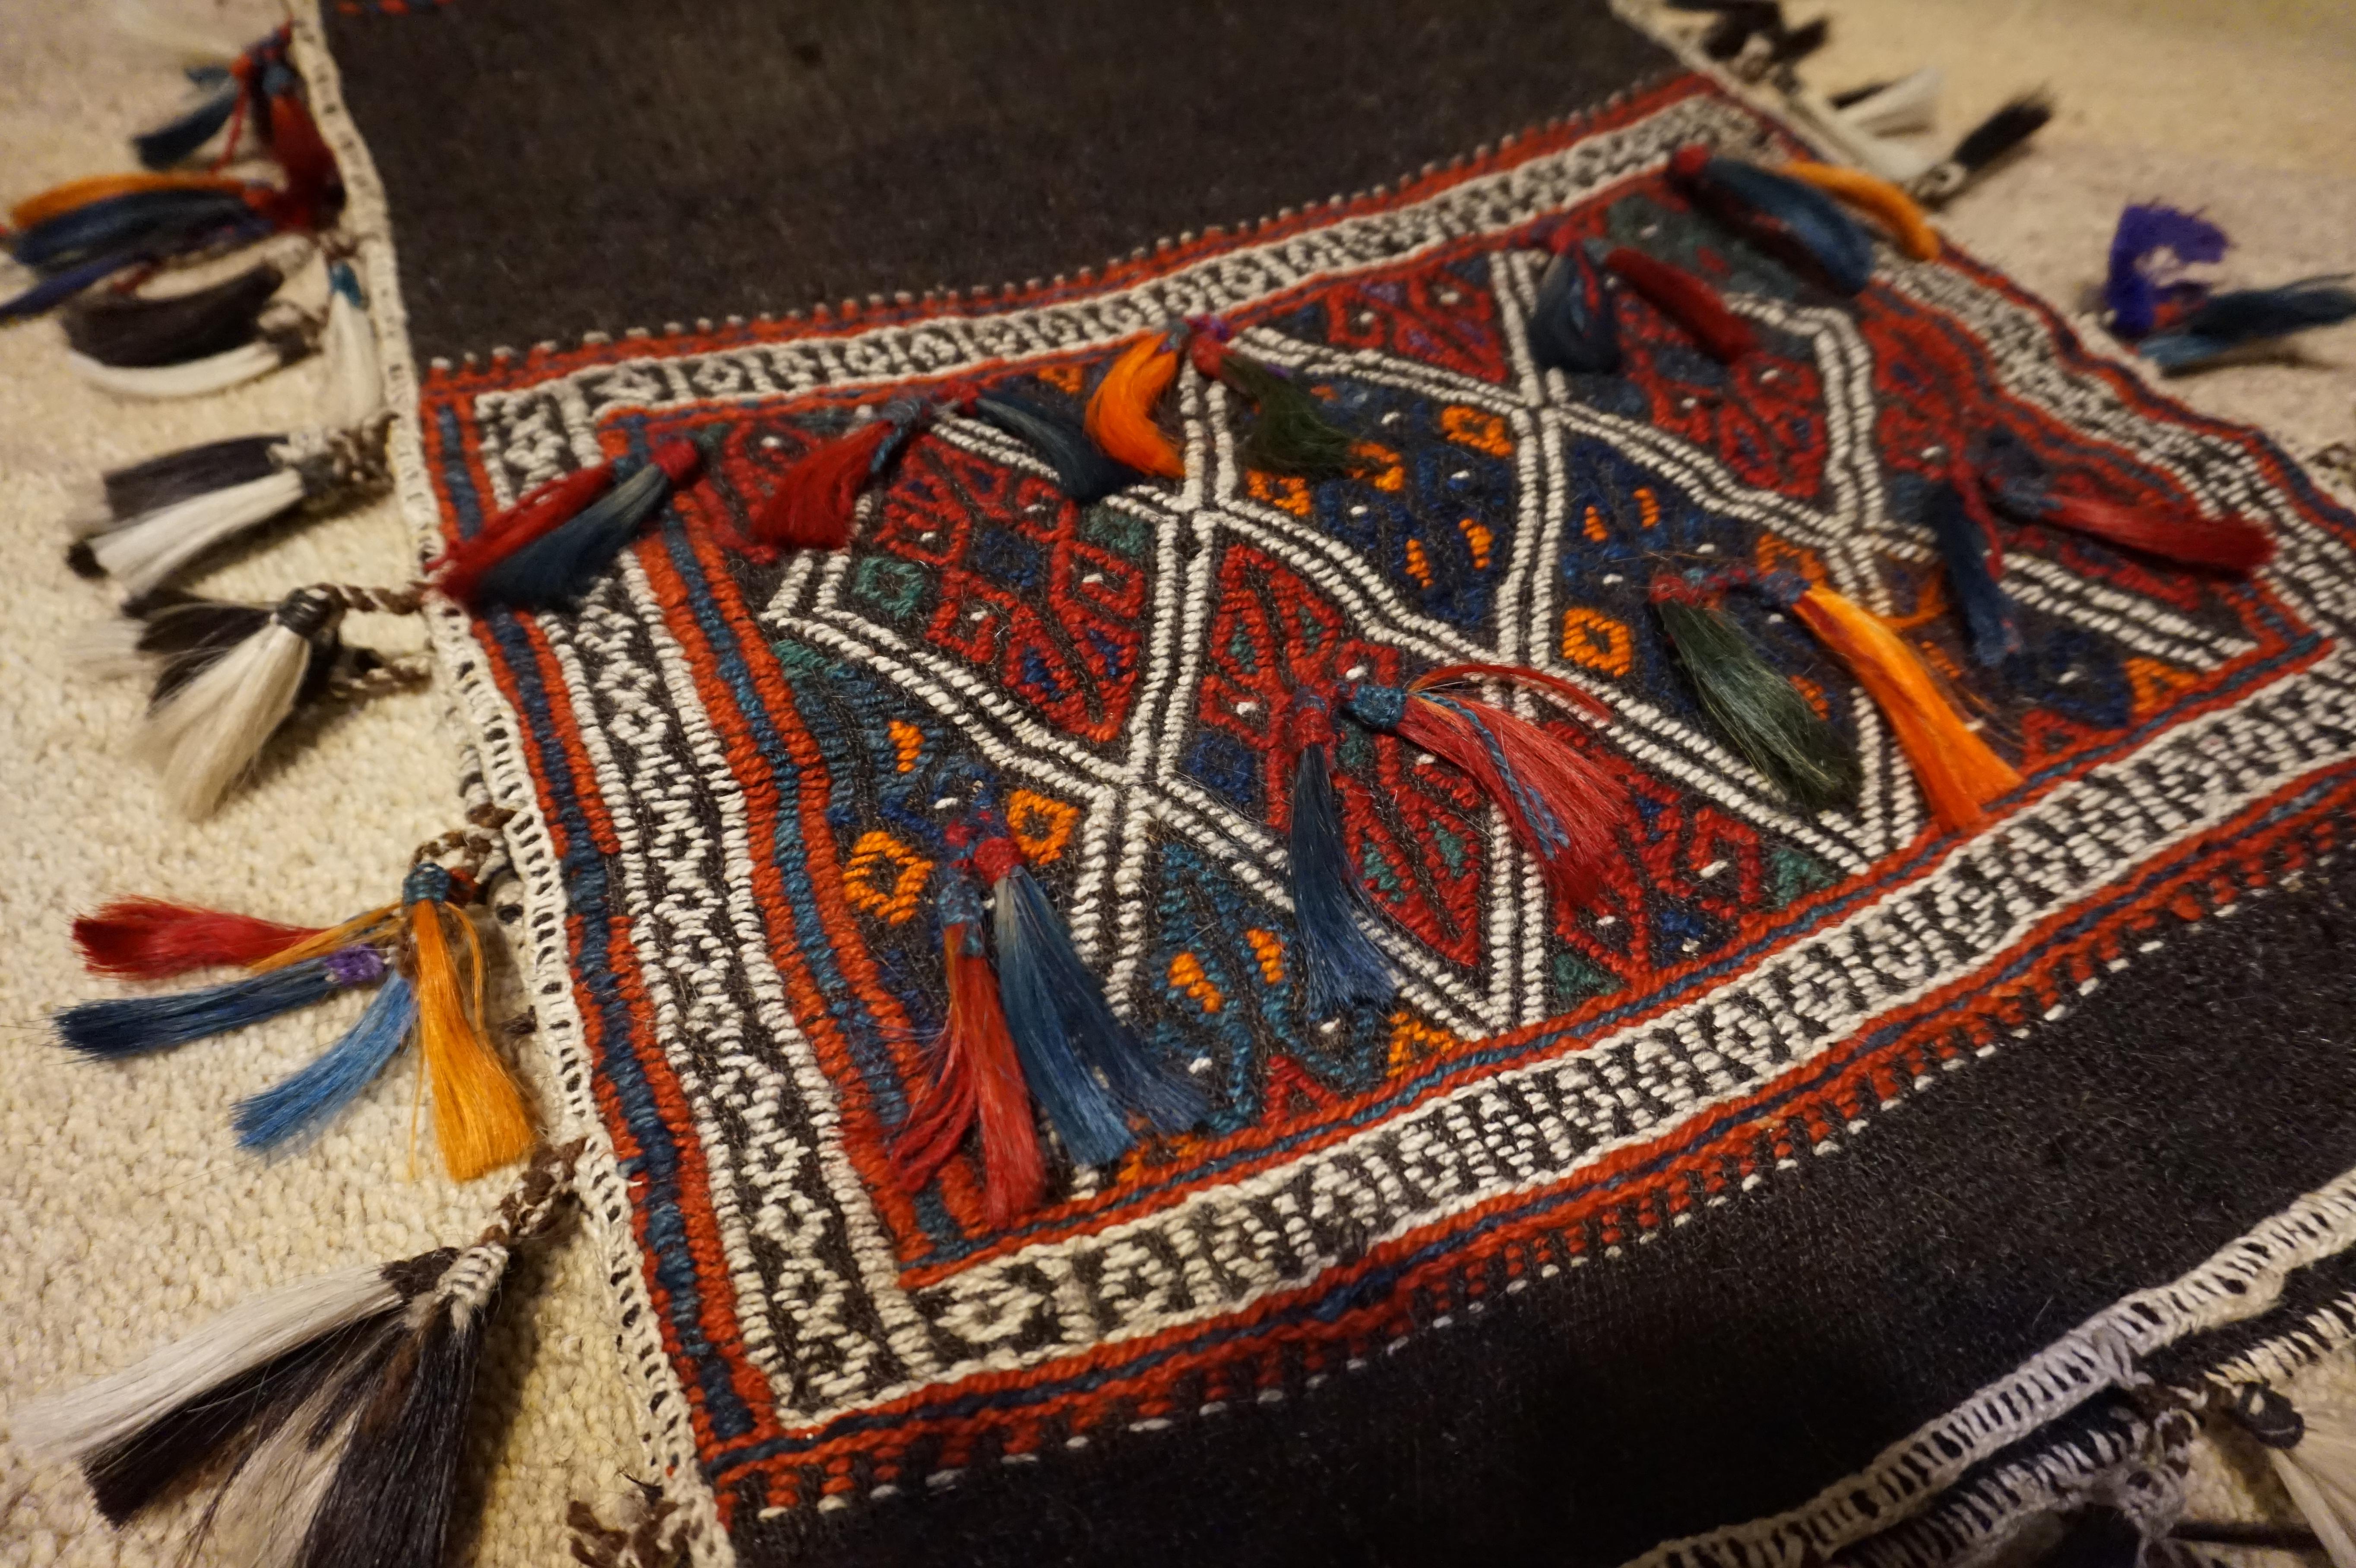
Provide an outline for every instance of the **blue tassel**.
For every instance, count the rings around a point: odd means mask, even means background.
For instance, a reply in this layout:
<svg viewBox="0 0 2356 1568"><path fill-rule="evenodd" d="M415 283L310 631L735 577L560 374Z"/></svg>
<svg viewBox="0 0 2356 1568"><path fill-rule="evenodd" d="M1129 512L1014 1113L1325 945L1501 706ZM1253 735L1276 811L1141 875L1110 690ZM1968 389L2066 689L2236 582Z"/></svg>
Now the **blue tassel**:
<svg viewBox="0 0 2356 1568"><path fill-rule="evenodd" d="M1673 158L1672 168L1746 226L1762 223L1802 251L1837 291L1854 295L1869 283L1874 267L1871 238L1830 196L1804 183L1745 162L1709 155L1706 149L1689 145Z"/></svg>
<svg viewBox="0 0 2356 1568"><path fill-rule="evenodd" d="M1994 667L2023 647L2013 603L1999 586L1987 563L1987 541L1954 485L1941 482L1927 496L1923 520L1933 532L1941 553L1950 584L1965 619L1974 660L1984 667Z"/></svg>
<svg viewBox="0 0 2356 1568"><path fill-rule="evenodd" d="M2356 293L2340 285L2349 273L2306 279L2270 289L2234 291L2215 294L2170 330L2144 338L2136 351L2169 373L2190 369L2235 349L2356 318Z"/></svg>
<svg viewBox="0 0 2356 1568"><path fill-rule="evenodd" d="M190 110L159 126L133 137L133 147L142 165L152 170L166 169L187 158L220 132L232 114L243 88L223 70L219 84L200 81L199 86L213 86L213 91Z"/></svg>
<svg viewBox="0 0 2356 1568"><path fill-rule="evenodd" d="M239 981L169 996L110 999L79 1005L57 1012L53 1020L63 1044L88 1056L110 1060L171 1047L240 1029L319 1002L346 987L376 983L384 974L383 960L370 949L356 948L294 964Z"/></svg>
<svg viewBox="0 0 2356 1568"><path fill-rule="evenodd" d="M528 609L569 603L584 592L669 497L675 486L691 477L702 460L701 449L691 441L666 441L649 459L622 458L614 466L620 478L602 496L545 536L514 551L484 574L474 593L473 602Z"/></svg>
<svg viewBox="0 0 2356 1568"><path fill-rule="evenodd" d="M286 1079L239 1103L231 1117L241 1147L257 1151L273 1149L335 1118L385 1069L408 1038L417 1015L414 993L405 976L391 976L350 1029L326 1052Z"/></svg>
<svg viewBox="0 0 2356 1568"><path fill-rule="evenodd" d="M1000 998L1027 1082L1076 1163L1095 1166L1115 1161L1136 1143L1126 1115L1136 1113L1159 1132L1176 1133L1196 1125L1208 1112L1207 1099L1193 1082L1153 1062L1130 1029L1119 1019L1003 827L986 814L969 860L992 888ZM951 834L954 844L977 837L974 828L961 827Z"/></svg>
<svg viewBox="0 0 2356 1568"><path fill-rule="evenodd" d="M102 282L110 275L144 259L144 252L134 250L109 254L41 279L16 295L0 303L0 325L44 314Z"/></svg>
<svg viewBox="0 0 2356 1568"><path fill-rule="evenodd" d="M43 314L123 270L209 242L230 249L272 233L272 224L256 215L249 214L246 219L223 228L194 230L174 230L55 272L17 294L0 303L0 325Z"/></svg>
<svg viewBox="0 0 2356 1568"><path fill-rule="evenodd" d="M2128 205L2122 212L2111 243L2104 289L2112 331L2122 338L2137 339L2155 330L2163 304L2200 299L2206 292L2203 286L2181 279L2184 266L2216 263L2231 244L2223 229L2199 216L2160 204Z"/></svg>
<svg viewBox="0 0 2356 1568"><path fill-rule="evenodd" d="M252 215L252 210L239 194L208 189L141 190L91 202L24 229L9 241L9 253L18 263L47 272L77 267L100 256L135 249L167 235L234 225Z"/></svg>
<svg viewBox="0 0 2356 1568"><path fill-rule="evenodd" d="M1540 367L1577 373L1610 374L1617 372L1622 363L1613 304L1601 274L1583 247L1566 235L1559 250L1541 279L1527 334L1533 356Z"/></svg>
<svg viewBox="0 0 2356 1568"><path fill-rule="evenodd" d="M1322 741L1301 746L1293 781L1288 854L1298 932L1298 956L1312 1014L1320 1019L1355 1008L1386 1006L1397 993L1397 983L1386 956L1360 926L1357 916L1374 912L1349 857L1329 769L1327 744Z"/></svg>
<svg viewBox="0 0 2356 1568"><path fill-rule="evenodd" d="M1112 1163L1136 1142L1119 1103L1082 1061L1072 1040L1059 984L1064 967L1078 967L1066 936L1026 869L1019 868L995 885L997 902L995 930L1001 1006L1028 1084L1074 1162L1089 1167ZM1093 989L1093 978L1082 973L1081 979Z"/></svg>
<svg viewBox="0 0 2356 1568"><path fill-rule="evenodd" d="M1099 1078L1118 1106L1138 1113L1156 1130L1173 1134L1192 1127L1208 1113L1207 1101L1192 1080L1168 1072L1149 1059L1131 1030L1116 1017L1096 979L1081 962L1042 889L1023 867L997 883L999 959L1002 998L1018 1046L1025 1035L1060 1036L1087 1075ZM1066 1141L1075 1159L1093 1166L1115 1157L1134 1141L1124 1125L1116 1146L1084 1149Z"/></svg>
<svg viewBox="0 0 2356 1568"><path fill-rule="evenodd" d="M1087 437L1081 421L1030 400L1001 394L977 396L971 407L976 416L1033 447L1056 474L1060 486L1075 503L1085 507L1145 478L1143 475L1103 453Z"/></svg>

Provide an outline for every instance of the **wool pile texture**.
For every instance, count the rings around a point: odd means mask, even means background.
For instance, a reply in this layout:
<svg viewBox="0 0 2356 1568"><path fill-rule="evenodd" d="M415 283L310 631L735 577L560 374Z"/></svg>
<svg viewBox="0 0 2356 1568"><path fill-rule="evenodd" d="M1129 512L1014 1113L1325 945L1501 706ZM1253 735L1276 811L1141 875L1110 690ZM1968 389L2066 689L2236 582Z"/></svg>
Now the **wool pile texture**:
<svg viewBox="0 0 2356 1568"><path fill-rule="evenodd" d="M312 576L389 580L552 477L689 436L709 465L575 606L431 617L441 688L339 722L210 824L170 829L87 732L114 713L12 708L41 877L0 895L40 959L11 971L12 1018L71 996L63 914L131 886L294 919L365 903L461 797L508 805L516 878L493 902L513 946L544 1122L589 1134L584 1222L502 1334L474 1448L487 1561L556 1561L563 1502L640 1477L684 1511L698 1562L858 1563L1953 1561L2036 1503L2022 1467L2065 1485L2141 1440L2129 1382L2294 1371L2356 1334L2356 1072L2345 1059L2356 677L2348 662L2356 518L2266 435L2163 395L1967 247L1920 263L1882 247L1868 290L1842 298L1697 214L1664 167L1687 144L1774 162L1794 135L1597 6L1489 7L1485 27L1286 7L1263 33L890 5L808 26L719 0L687 37L648 38L621 6L461 0L300 18L316 102L351 184L400 393L395 501L288 542ZM108 1370L262 1283L429 1246L473 1216L477 1197L402 1170L408 1081L380 1084L349 1125L283 1162L241 1163L218 1108L349 1021L345 1012L102 1074L7 1041L28 1328L10 1337L11 1392ZM1042 1201L992 1223L970 1148L914 1191L892 1164L945 1011L934 879L983 790L1150 1060L1204 1093L1203 1121L1094 1169L1055 1159ZM1332 767L1398 1000L1326 1016L1306 1006L1283 864L1293 693L1471 662L1531 667L1602 699L1607 723L1523 710L1582 746L1633 805L1596 891L1564 900L1461 776L1394 738L1339 725ZM1713 729L1646 596L1658 571L1795 571L1890 619L2025 778L1969 835L1933 822L1882 717L1794 621L1751 605L1742 624L1863 761L1856 806L1799 815ZM1323 401L1354 440L1346 475L1254 469L1248 408L1188 371L1162 416L1185 470L1082 507L1003 429L948 412L883 467L839 552L747 549L752 516L794 462L894 398L1004 394L1075 411L1136 336L1204 312ZM2024 647L1993 670L1973 664L1926 521L1936 485L1992 430L2104 493L2261 518L2280 552L2251 582L2195 576L2050 530L2002 537ZM1526 324L1563 229L1709 276L1759 338L1730 367L1625 294L1621 374L1569 377L1531 362ZM286 379L148 425L123 457L281 418L307 394ZM59 1477L32 1475L34 1561L107 1558ZM53 691L74 587L43 582L16 637ZM9 478L35 509L71 465L27 453ZM935 277L1029 279L976 294L901 296ZM285 559L225 569L278 586Z"/></svg>

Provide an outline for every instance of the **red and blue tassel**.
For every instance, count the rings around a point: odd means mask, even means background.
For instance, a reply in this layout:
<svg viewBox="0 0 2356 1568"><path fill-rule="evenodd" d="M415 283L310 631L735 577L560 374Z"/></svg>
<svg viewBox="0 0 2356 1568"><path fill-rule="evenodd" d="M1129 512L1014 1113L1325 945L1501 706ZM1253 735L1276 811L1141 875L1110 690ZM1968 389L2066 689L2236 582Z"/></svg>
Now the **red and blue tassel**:
<svg viewBox="0 0 2356 1568"><path fill-rule="evenodd" d="M1874 267L1871 238L1834 199L1809 184L1751 164L1716 155L1706 145L1693 144L1679 149L1670 160L1671 176L1712 214L1845 294L1856 294L1869 283Z"/></svg>
<svg viewBox="0 0 2356 1568"><path fill-rule="evenodd" d="M1688 331L1711 357L1729 364L1757 347L1757 336L1747 321L1730 312L1715 290L1696 275L1624 245L1612 250L1604 259L1604 266L1627 283L1634 291Z"/></svg>
<svg viewBox="0 0 2356 1568"><path fill-rule="evenodd" d="M2172 563L2244 578L2274 558L2276 541L2260 523L2242 517L2210 517L2190 506L2153 499L2122 502L2090 495L2053 476L2047 465L2018 440L1998 434L1980 443L1975 476L1990 503L2019 522L2063 529Z"/></svg>
<svg viewBox="0 0 2356 1568"><path fill-rule="evenodd" d="M1132 1117L1155 1132L1173 1134L1192 1128L1208 1114L1208 1101L1197 1084L1157 1061L1113 1010L1000 817L986 805L951 830L950 840L991 894L1000 997L1023 1075L1073 1160L1087 1167L1111 1164L1136 1145Z"/></svg>
<svg viewBox="0 0 2356 1568"><path fill-rule="evenodd" d="M631 454L560 477L534 489L466 540L457 542L428 566L428 580L437 590L462 603L533 609L569 603L582 595L677 489L693 481L701 471L705 453L694 440L674 439L661 443L644 459Z"/></svg>
<svg viewBox="0 0 2356 1568"><path fill-rule="evenodd" d="M905 1191L921 1192L972 1132L978 1132L985 1219L993 1228L1003 1228L1037 1206L1046 1189L1046 1172L1022 1062L1001 1001L998 979L989 958L981 894L966 865L951 861L935 871L937 906L942 934L947 1001L933 1077L911 1095L908 1113L892 1145L893 1168Z"/></svg>
<svg viewBox="0 0 2356 1568"><path fill-rule="evenodd" d="M132 146L143 167L162 171L192 157L203 145L225 131L226 134L211 165L217 170L235 156L245 124L260 103L262 115L268 112L262 95L262 80L269 65L285 62L292 28L283 26L243 50L227 65L210 64L189 68L186 75L200 95L198 101L157 127L132 137Z"/></svg>
<svg viewBox="0 0 2356 1568"><path fill-rule="evenodd" d="M755 543L766 549L841 549L849 544L859 497L880 477L908 440L933 419L945 405L929 400L902 398L892 400L850 432L820 443L790 466L752 518L751 534Z"/></svg>
<svg viewBox="0 0 2356 1568"><path fill-rule="evenodd" d="M154 147L159 155L200 144L212 110L228 101L220 120L234 131L254 117L284 174L283 183L272 184L209 173L147 172L95 176L69 182L17 202L10 211L9 255L42 277L28 289L0 304L0 323L38 314L123 271L248 243L276 230L316 231L333 220L342 206L343 187L336 163L304 101L301 80L285 60L283 43L276 36L243 54L229 74L239 85L227 100L214 99L196 115L164 129Z"/></svg>
<svg viewBox="0 0 2356 1568"><path fill-rule="evenodd" d="M1541 277L1526 336L1538 367L1582 374L1615 374L1621 367L1622 354L1612 301L1601 276L1575 231L1567 224L1557 227L1548 243L1554 257Z"/></svg>
<svg viewBox="0 0 2356 1568"><path fill-rule="evenodd" d="M1633 810L1622 784L1579 748L1511 712L1470 698L1458 689L1472 681L1494 680L1541 692L1598 721L1609 720L1609 710L1595 698L1566 681L1530 669L1487 664L1462 664L1432 670L1404 688L1364 682L1345 684L1341 692L1352 718L1437 756L1463 772L1503 815L1515 839L1537 859L1549 886L1567 902L1583 902L1597 890L1619 834L1633 823Z"/></svg>

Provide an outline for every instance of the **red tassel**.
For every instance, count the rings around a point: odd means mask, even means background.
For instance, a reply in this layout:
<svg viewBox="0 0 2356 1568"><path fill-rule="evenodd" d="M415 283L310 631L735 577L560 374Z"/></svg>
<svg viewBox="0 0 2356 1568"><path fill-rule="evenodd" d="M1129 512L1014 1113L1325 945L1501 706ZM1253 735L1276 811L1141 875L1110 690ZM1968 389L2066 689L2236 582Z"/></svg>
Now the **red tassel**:
<svg viewBox="0 0 2356 1568"><path fill-rule="evenodd" d="M469 603L483 576L506 558L572 519L614 484L613 465L609 463L567 474L534 488L472 537L453 545L427 567L438 589L455 599Z"/></svg>
<svg viewBox="0 0 2356 1568"><path fill-rule="evenodd" d="M969 1128L979 1127L987 1223L1002 1229L1039 1204L1046 1187L1046 1173L1024 1079L999 997L997 978L982 948L979 897L960 871L947 871L958 880L961 896L943 899L943 915L968 914L970 919L944 918L944 962L948 1002L938 1050L940 1067L933 1081L917 1093L891 1152L896 1177L911 1194L921 1190L957 1150Z"/></svg>
<svg viewBox="0 0 2356 1568"><path fill-rule="evenodd" d="M2274 558L2275 540L2256 523L2238 517L2211 518L2187 508L2148 504L2127 505L2099 499L2054 493L2047 495L2036 520L2171 561L2244 576Z"/></svg>
<svg viewBox="0 0 2356 1568"><path fill-rule="evenodd" d="M286 173L287 183L278 203L281 221L296 228L315 228L329 212L341 184L335 159L297 93L291 89L270 95L271 150Z"/></svg>
<svg viewBox="0 0 2356 1568"><path fill-rule="evenodd" d="M1688 272L1633 249L1620 246L1603 259L1606 267L1627 282L1638 293L1683 325L1714 358L1730 363L1756 347L1757 336L1749 323L1730 312L1708 283Z"/></svg>
<svg viewBox="0 0 2356 1568"><path fill-rule="evenodd" d="M1556 896L1577 903L1591 895L1610 858L1617 832L1633 817L1622 784L1578 749L1508 711L1441 689L1471 679L1497 679L1548 692L1597 719L1607 719L1610 711L1592 696L1557 677L1515 667L1472 664L1434 669L1401 692L1394 688L1359 686L1350 698L1350 711L1361 720L1462 770L1504 815L1513 834L1539 861Z"/></svg>
<svg viewBox="0 0 2356 1568"><path fill-rule="evenodd" d="M858 497L871 479L877 454L903 432L902 425L880 416L849 434L820 443L785 472L777 485L751 520L755 541L775 549L843 549L849 542Z"/></svg>
<svg viewBox="0 0 2356 1568"><path fill-rule="evenodd" d="M243 134L252 96L251 78L255 66L251 54L241 57L232 69L238 91L220 151L209 166L210 172L218 174L234 161Z"/></svg>
<svg viewBox="0 0 2356 1568"><path fill-rule="evenodd" d="M91 973L132 979L159 979L209 967L252 965L320 934L320 928L294 927L241 915L182 906L152 898L135 897L115 900L93 913L74 920L73 937Z"/></svg>

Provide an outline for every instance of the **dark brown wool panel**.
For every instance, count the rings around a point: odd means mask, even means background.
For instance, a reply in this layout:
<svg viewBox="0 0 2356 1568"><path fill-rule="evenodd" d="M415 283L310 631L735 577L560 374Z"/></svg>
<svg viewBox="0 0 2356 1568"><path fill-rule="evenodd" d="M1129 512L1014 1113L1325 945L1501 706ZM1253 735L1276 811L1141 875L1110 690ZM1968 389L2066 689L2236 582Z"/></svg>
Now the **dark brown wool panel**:
<svg viewBox="0 0 2356 1568"><path fill-rule="evenodd" d="M1292 0L1281 5L962 4L910 0L824 7L728 0L670 8L636 0L464 0L400 15L329 13L330 33L347 93L389 187L412 331L421 356L441 356L734 315L776 314L875 293L987 286L1077 271L1186 230L1235 225L1386 182L1576 109L1669 67L1667 56L1595 3Z"/></svg>

